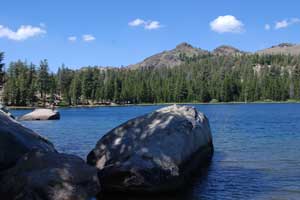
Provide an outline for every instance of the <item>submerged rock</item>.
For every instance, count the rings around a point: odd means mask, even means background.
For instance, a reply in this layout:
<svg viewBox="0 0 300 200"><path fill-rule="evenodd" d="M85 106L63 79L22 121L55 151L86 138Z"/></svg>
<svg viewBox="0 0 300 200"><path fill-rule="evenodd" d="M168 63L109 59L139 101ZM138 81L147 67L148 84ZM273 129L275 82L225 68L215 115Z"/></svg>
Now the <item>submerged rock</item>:
<svg viewBox="0 0 300 200"><path fill-rule="evenodd" d="M0 171L8 168L13 166L17 161L19 159L25 154L33 149L36 149L53 152L56 151L52 143L46 139L29 129L23 126L13 119L6 113L0 110Z"/></svg>
<svg viewBox="0 0 300 200"><path fill-rule="evenodd" d="M60 113L58 111L50 109L35 109L35 110L21 117L20 116L20 120L59 120L60 118Z"/></svg>
<svg viewBox="0 0 300 200"><path fill-rule="evenodd" d="M198 112L195 108L187 106L179 106L175 105L156 110L155 112L130 120L108 132L104 137L99 140L95 148L89 154L87 158L88 164L98 167L98 175L102 186L105 191L138 192L159 192L173 190L177 189L184 185L193 171L197 170L200 165L205 163L211 158L213 151L212 137L208 119L203 114Z"/></svg>
<svg viewBox="0 0 300 200"><path fill-rule="evenodd" d="M16 165L16 166L6 171L4 176L0 181L0 190L1 198L5 199L18 200L86 200L96 195L100 191L100 186L98 181L96 168L88 165L79 157L71 155L52 152L32 151L21 158Z"/></svg>

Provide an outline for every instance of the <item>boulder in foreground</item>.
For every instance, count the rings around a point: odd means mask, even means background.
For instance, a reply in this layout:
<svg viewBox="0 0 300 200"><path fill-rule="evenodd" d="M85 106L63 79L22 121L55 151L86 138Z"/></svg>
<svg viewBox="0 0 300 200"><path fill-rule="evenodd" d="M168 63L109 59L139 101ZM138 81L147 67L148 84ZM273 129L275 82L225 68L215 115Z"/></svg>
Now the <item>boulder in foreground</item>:
<svg viewBox="0 0 300 200"><path fill-rule="evenodd" d="M0 190L1 198L5 199L18 200L86 200L96 195L100 191L100 186L98 181L96 168L88 165L80 158L76 156L53 152L31 151L20 159L16 165L16 166L6 171L4 176L0 181Z"/></svg>
<svg viewBox="0 0 300 200"><path fill-rule="evenodd" d="M33 149L35 149L52 152L56 151L52 143L46 139L29 129L23 126L13 119L6 113L0 110L0 171L6 169L15 165L18 159L20 159L23 155L27 153Z"/></svg>
<svg viewBox="0 0 300 200"><path fill-rule="evenodd" d="M181 187L186 183L192 172L197 171L200 165L205 163L211 158L213 151L212 137L208 119L194 108L187 106L180 106L174 105L157 110L152 113L130 120L108 132L104 137L99 140L95 148L89 154L87 158L88 164L98 167L98 175L104 190L108 192L116 191L123 192L161 192L175 190Z"/></svg>
<svg viewBox="0 0 300 200"><path fill-rule="evenodd" d="M60 118L60 114L57 110L47 109L35 109L35 110L21 117L20 116L20 120L59 120Z"/></svg>

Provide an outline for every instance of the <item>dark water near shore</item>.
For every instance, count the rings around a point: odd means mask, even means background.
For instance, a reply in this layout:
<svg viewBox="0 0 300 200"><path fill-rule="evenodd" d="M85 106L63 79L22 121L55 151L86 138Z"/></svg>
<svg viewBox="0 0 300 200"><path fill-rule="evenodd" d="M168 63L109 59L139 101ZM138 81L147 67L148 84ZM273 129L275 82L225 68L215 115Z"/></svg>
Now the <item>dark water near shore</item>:
<svg viewBox="0 0 300 200"><path fill-rule="evenodd" d="M205 200L233 200L246 199L296 200L300 200L300 104L240 104L236 105L197 105L195 106L209 117L214 139L215 152L212 162L201 178L196 178L187 190L173 197L148 197L149 200L164 199ZM61 121L45 121L21 122L26 126L49 138L59 151L78 155L84 158L102 135L119 124L129 119L154 110L162 106L131 106L129 107L72 108L60 109L61 115ZM19 116L29 111L27 110L13 110L12 114ZM132 198L123 196L115 199L144 199L140 197Z"/></svg>

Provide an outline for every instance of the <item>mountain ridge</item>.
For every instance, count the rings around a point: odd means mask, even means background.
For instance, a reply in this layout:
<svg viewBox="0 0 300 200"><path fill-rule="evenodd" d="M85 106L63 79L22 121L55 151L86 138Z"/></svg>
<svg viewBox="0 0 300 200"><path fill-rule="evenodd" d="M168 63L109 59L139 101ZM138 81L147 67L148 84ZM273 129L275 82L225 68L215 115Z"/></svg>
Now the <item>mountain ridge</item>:
<svg viewBox="0 0 300 200"><path fill-rule="evenodd" d="M136 69L142 67L173 67L182 64L184 61L182 57L183 54L188 57L190 57L202 55L208 55L209 51L198 48L196 48L189 44L185 42L178 44L175 48L167 51L163 51L159 53L153 55L136 64L131 65L127 66L132 69Z"/></svg>
<svg viewBox="0 0 300 200"><path fill-rule="evenodd" d="M300 46L299 44L285 43L280 43L280 44L272 46L269 48L264 49L257 51L256 52L256 53L261 55L264 54L282 54L289 55L287 54L294 55L300 55Z"/></svg>
<svg viewBox="0 0 300 200"><path fill-rule="evenodd" d="M214 50L210 51L200 48L195 47L190 44L186 42L182 42L174 48L170 50L166 50L148 57L142 61L135 64L128 65L127 68L131 69L146 68L148 67L153 68L168 67L173 68L171 67L177 66L184 63L184 58L191 58L194 56L203 56L207 55L222 56L237 56L253 54L257 54L261 55L270 54L272 55L277 54L281 54L300 55L300 44L285 43L281 43L277 45L272 46L269 48L264 49L252 52L243 51L237 48L230 45L221 45L215 48Z"/></svg>

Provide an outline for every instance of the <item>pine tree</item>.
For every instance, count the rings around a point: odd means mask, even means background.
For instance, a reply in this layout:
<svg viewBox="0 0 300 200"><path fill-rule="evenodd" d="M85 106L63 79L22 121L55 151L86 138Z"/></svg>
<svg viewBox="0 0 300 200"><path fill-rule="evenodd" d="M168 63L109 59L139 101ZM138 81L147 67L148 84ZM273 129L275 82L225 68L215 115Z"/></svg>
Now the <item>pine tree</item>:
<svg viewBox="0 0 300 200"><path fill-rule="evenodd" d="M74 74L73 70L66 68L63 64L62 67L58 69L57 75L58 79L58 83L57 83L59 88L60 94L68 105L70 105L72 104L71 95L71 85Z"/></svg>
<svg viewBox="0 0 300 200"><path fill-rule="evenodd" d="M62 66L57 73L49 73L49 69L47 60L42 60L37 70L34 65L19 61L10 63L6 72L5 81L4 99L6 103L13 105L32 105L37 103L41 98L44 104L53 101L55 96L61 95L63 101L67 104L97 103L101 102L138 103L179 102L208 102L214 99L225 102L236 101L244 101L249 102L268 99L276 101L286 100L289 98L295 98L300 99L300 56L270 55L217 56L211 55L188 58L181 54L184 63L179 66L172 67L131 69L125 68L115 68L85 67L79 70L72 70Z"/></svg>
<svg viewBox="0 0 300 200"><path fill-rule="evenodd" d="M1 89L4 83L4 62L3 64L4 57L4 53L2 52L0 52L0 89Z"/></svg>
<svg viewBox="0 0 300 200"><path fill-rule="evenodd" d="M72 78L71 89L71 93L72 103L73 105L77 105L80 104L81 90L81 85L80 78L79 74L75 74L73 80Z"/></svg>
<svg viewBox="0 0 300 200"><path fill-rule="evenodd" d="M49 88L50 82L49 73L49 69L47 60L42 60L40 63L38 71L38 78L37 83L40 94L40 96L43 102L44 107L46 103L46 96L49 91L50 87Z"/></svg>
<svg viewBox="0 0 300 200"><path fill-rule="evenodd" d="M37 97L36 99L37 87L37 73L35 67L35 65L31 63L30 65L28 79L28 101L29 105L33 106L36 101Z"/></svg>

